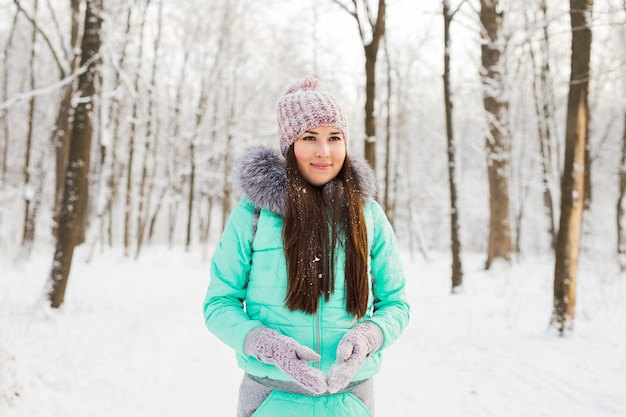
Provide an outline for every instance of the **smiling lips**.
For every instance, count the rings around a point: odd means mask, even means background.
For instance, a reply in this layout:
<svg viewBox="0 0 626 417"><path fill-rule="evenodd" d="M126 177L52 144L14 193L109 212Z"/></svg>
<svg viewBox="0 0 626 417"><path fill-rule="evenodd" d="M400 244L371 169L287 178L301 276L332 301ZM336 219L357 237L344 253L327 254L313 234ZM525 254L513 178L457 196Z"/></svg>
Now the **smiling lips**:
<svg viewBox="0 0 626 417"><path fill-rule="evenodd" d="M317 169L324 170L328 169L332 167L332 164L316 163L312 163L310 164L313 168Z"/></svg>

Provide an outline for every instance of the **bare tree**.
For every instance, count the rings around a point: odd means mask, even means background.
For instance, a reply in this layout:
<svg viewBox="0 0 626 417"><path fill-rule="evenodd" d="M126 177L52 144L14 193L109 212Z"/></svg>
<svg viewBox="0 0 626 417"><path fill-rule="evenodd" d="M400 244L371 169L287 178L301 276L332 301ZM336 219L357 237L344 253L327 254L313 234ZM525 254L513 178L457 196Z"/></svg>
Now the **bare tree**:
<svg viewBox="0 0 626 417"><path fill-rule="evenodd" d="M34 185L31 182L31 157L33 146L33 134L35 122L35 116L36 98L33 94L29 100L28 107L28 117L27 115L28 125L25 141L26 145L25 153L25 157L23 169L24 187L23 200L24 198L24 217L22 239L22 246L31 245L34 239L35 233L35 224L33 214L31 207L33 196L33 189ZM35 69L37 34L37 29L33 25L31 37L31 47L29 63L29 87L31 91L36 90ZM33 4L33 20L37 19L39 1L35 0Z"/></svg>
<svg viewBox="0 0 626 417"><path fill-rule="evenodd" d="M202 77L198 101L195 107L195 125L189 141L189 169L190 173L186 237L186 251L191 249L194 215L194 207L198 205L196 192L198 171L197 150L201 137L200 133L202 125L209 109L209 97L219 71L219 65L224 58L224 50L229 37L233 20L231 5L225 6L220 17L221 24L216 33L216 46L205 51L202 58L205 68L206 76ZM217 132L217 112L218 102L216 98L213 103L213 116L211 130L211 136L215 136ZM228 162L230 157L229 152L224 157L227 172L230 167ZM204 239L204 225L200 224L200 240ZM230 207L225 207L227 215L230 211ZM218 10L211 11L217 16ZM230 146L227 146L226 150L230 152ZM228 134L229 143L232 135ZM229 184L228 177L224 181ZM215 140L208 139L214 144ZM207 217L207 226L210 222ZM209 213L211 208L209 200ZM231 101L231 107L235 105ZM229 201L229 197L224 200Z"/></svg>
<svg viewBox="0 0 626 417"><path fill-rule="evenodd" d="M617 244L618 262L622 271L626 271L626 103L624 103L622 108L623 118L622 145L622 149L619 168L619 194L617 204ZM623 97L626 97L626 28L622 27L622 71ZM626 0L623 6L626 13Z"/></svg>
<svg viewBox="0 0 626 417"><path fill-rule="evenodd" d="M79 14L80 0L71 0L70 3L72 16L71 21L69 49L63 41L58 49L54 44L49 36L42 28L37 21L36 14L32 14L24 9L20 1L14 0L17 10L32 24L34 31L40 35L54 59L58 70L61 85L60 102L54 127L51 134L51 144L56 148L56 180L54 213L55 227L58 220L59 206L62 198L65 173L67 161L69 133L72 127L72 121L70 101L72 97L78 62L78 56L73 52L78 45L80 20ZM54 11L51 7L52 20L57 28L59 27ZM33 43L38 38L33 35ZM61 33L61 38L65 37Z"/></svg>
<svg viewBox="0 0 626 417"><path fill-rule="evenodd" d="M9 85L9 77L10 73L9 68L9 52L11 49L16 31L19 9L16 9L15 13L7 41L2 54L2 66L3 70L2 83L2 94L1 98L2 102L6 102L9 97L8 89ZM7 160L9 152L9 136L10 132L9 121L9 110L7 107L3 107L0 116L3 127L2 131L4 135L4 139L2 145L1 161L2 165L0 179L0 183L5 184L6 182L7 166Z"/></svg>
<svg viewBox="0 0 626 417"><path fill-rule="evenodd" d="M570 13L572 34L571 55L571 70L566 122L564 169L561 186L561 211L555 265L553 310L550 324L562 334L572 329L576 303L576 284L578 260L583 221L585 187L585 176L588 129L588 94L590 55L592 38L591 19L593 0L570 0Z"/></svg>
<svg viewBox="0 0 626 417"><path fill-rule="evenodd" d="M59 219L60 206L62 201L65 178L65 174L68 160L69 146L69 138L72 127L72 106L71 101L75 88L75 82L70 82L63 87L60 95L61 97L54 128L53 127L51 142L55 148L56 164L54 212L54 218L55 220L53 233L56 233L56 229ZM68 75L67 72L75 73L78 68L80 56L74 52L77 49L80 38L80 6L81 0L71 0L71 15L72 13L70 32L70 50L65 52L70 67L65 70L65 65L61 67L60 79L64 79Z"/></svg>
<svg viewBox="0 0 626 417"><path fill-rule="evenodd" d="M385 0L378 0L378 6L374 7L369 0L353 0L350 2L339 0L334 0L335 3L339 5L351 15L355 18L363 45L365 56L366 91L365 112L365 157L372 167L376 169L376 120L375 113L376 91L376 66L380 41L383 37L385 32L386 8L386 4Z"/></svg>
<svg viewBox="0 0 626 417"><path fill-rule="evenodd" d="M139 122L138 113L138 107L141 100L139 97L140 93L140 83L142 71L143 57L143 53L145 33L146 14L151 0L147 0L144 7L139 28L139 44L137 54L138 67L134 80L134 99L132 105L128 147L128 158L126 166L126 189L124 219L124 248L126 257L130 254L131 217L133 216L133 196L134 192L133 187L135 178L134 174L135 164L134 166L135 147L137 132L137 126Z"/></svg>
<svg viewBox="0 0 626 417"><path fill-rule="evenodd" d="M191 70L191 63L192 49L191 45L186 45L184 52L184 57L181 63L175 102L173 112L173 130L172 137L174 141L169 141L168 145L172 151L167 167L168 171L168 191L172 193L168 202L168 243L171 247L174 243L174 237L178 215L178 211L181 198L182 200L185 179L181 172L181 164L179 152L175 142L182 139L183 121L183 103L186 84L186 73Z"/></svg>
<svg viewBox="0 0 626 417"><path fill-rule="evenodd" d="M456 179L456 149L453 130L453 104L451 99L450 82L450 48L451 44L450 29L450 25L455 14L459 9L451 11L448 0L443 0L444 34L444 70L443 79L445 110L445 116L447 145L448 167L448 179L450 198L450 221L451 243L452 267L451 285L453 293L460 288L463 282L463 273L461 255L460 228L459 219L459 208ZM463 3L461 1L459 8Z"/></svg>
<svg viewBox="0 0 626 417"><path fill-rule="evenodd" d="M619 166L619 195L617 199L617 252L619 264L622 271L626 271L626 109L624 112L624 129L622 133L622 154Z"/></svg>
<svg viewBox="0 0 626 417"><path fill-rule="evenodd" d="M227 92L230 96L230 104L228 116L228 121L226 135L226 143L223 168L223 195L222 218L222 229L226 226L227 219L232 207L231 204L232 193L233 191L231 181L228 181L232 171L233 159L231 151L234 138L233 128L235 115L235 107L236 85L233 85L231 89Z"/></svg>
<svg viewBox="0 0 626 417"><path fill-rule="evenodd" d="M385 136L386 140L385 155L385 165L383 201L383 207L391 224L394 225L395 219L395 203L392 203L392 196L397 185L394 181L396 178L397 164L391 164L393 151L392 146L392 118L392 111L393 83L391 59L388 46L387 38L385 37L383 41L384 48L386 85L385 110ZM397 145L396 148L396 154L393 156L397 157Z"/></svg>
<svg viewBox="0 0 626 417"><path fill-rule="evenodd" d="M47 8L50 14L47 18L57 30L61 42L56 45L40 23L39 2L33 2L31 10L25 9L19 0L14 0L16 11L14 25L21 14L32 27L28 77L29 81L28 105L25 159L23 168L24 178L24 198L25 202L21 258L29 258L35 236L35 228L42 201L45 179L47 175L50 145L57 150L57 156L62 153L66 158L57 158L57 183L55 204L60 201L57 197L62 194L62 182L60 178L64 176L67 159L67 147L61 146L65 142L71 127L69 104L72 94L72 87L76 78L75 72L78 67L71 62L76 62L74 50L77 43L79 23L76 18L80 1L74 0L70 2L73 15L70 32L72 36L69 43L64 42L65 36L59 25L53 8ZM36 51L43 51L38 45L43 44L51 55L59 73L61 92L60 104L49 144L43 148L36 163L31 164L36 147L33 140L36 135L35 129L41 124L36 111L36 99L41 93L37 92L35 77L36 70L41 67L41 62L36 62ZM7 144L3 152L3 183L6 172L6 163L9 135L8 124L5 125ZM5 99L9 81L6 72L3 80ZM7 56L13 37L13 29L4 55ZM40 78L46 77L40 71Z"/></svg>
<svg viewBox="0 0 626 417"><path fill-rule="evenodd" d="M485 266L487 270L497 257L509 261L511 257L512 248L509 192L510 150L510 139L508 129L508 106L503 77L503 67L505 42L502 30L503 12L498 0L481 0L480 19L483 31L482 35L481 54L482 59L481 78L483 86L483 103L486 114L488 129L486 138L487 166L490 193L489 198L490 215L487 257Z"/></svg>
<svg viewBox="0 0 626 417"><path fill-rule="evenodd" d="M114 69L113 92L108 113L110 121L112 136L112 143L100 147L101 157L101 161L108 164L108 177L106 181L106 186L109 191L105 210L101 215L101 227L104 227L106 221L106 233L108 244L113 246L114 213L114 206L119 196L119 183L123 176L122 172L123 168L122 164L118 159L118 152L122 136L121 121L124 117L122 111L126 95L123 93L126 87L122 80L128 54L128 46L132 38L131 32L132 26L132 12L133 8L130 4L127 9L120 55L118 61L112 63ZM127 239L125 234L123 239ZM126 233L125 229L122 233ZM108 163L106 160L108 156Z"/></svg>
<svg viewBox="0 0 626 417"><path fill-rule="evenodd" d="M551 51L550 45L549 24L547 16L547 0L541 0L538 19L542 29L537 48L531 41L529 45L529 51L532 59L538 67L539 74L533 77L533 91L535 98L535 111L537 118L537 125L542 174L543 194L548 223L548 231L551 241L551 247L555 250L557 238L557 225L558 183L560 176L560 165L558 161L558 148L555 143L554 112L554 98L552 88L552 78L549 58Z"/></svg>
<svg viewBox="0 0 626 417"><path fill-rule="evenodd" d="M148 223L151 206L151 199L155 184L155 174L157 170L157 163L158 159L152 151L158 149L158 143L160 122L158 117L154 118L154 127L152 122L154 112L157 110L154 101L154 96L157 85L157 64L158 60L155 58L152 63L150 85L148 92L148 100L146 135L144 146L144 154L142 166L142 172L139 193L139 204L137 216L137 245L135 257L139 256L145 236L145 230ZM154 56L158 57L161 44L163 21L163 0L159 1L158 11L157 32L154 43ZM149 171L148 164L148 160L152 155L153 165L151 171ZM150 180L148 186L145 184Z"/></svg>
<svg viewBox="0 0 626 417"><path fill-rule="evenodd" d="M195 128L194 131L189 139L189 161L190 165L189 170L189 175L188 208L187 217L186 238L185 249L190 251L192 240L192 230L194 206L196 204L195 195L195 187L197 170L196 151L196 142L199 130L207 107L209 84L207 78L204 78L201 85L201 90L196 110Z"/></svg>
<svg viewBox="0 0 626 417"><path fill-rule="evenodd" d="M80 215L86 212L83 209L87 199L86 195L89 169L92 134L93 130L92 121L96 80L98 76L99 54L101 39L102 11L102 0L86 0L84 31L82 42L81 65L86 70L79 76L78 87L79 98L76 103L74 128L71 135L69 156L58 230L53 262L49 278L48 298L52 307L57 308L61 306L63 302L75 246L76 246L82 222Z"/></svg>

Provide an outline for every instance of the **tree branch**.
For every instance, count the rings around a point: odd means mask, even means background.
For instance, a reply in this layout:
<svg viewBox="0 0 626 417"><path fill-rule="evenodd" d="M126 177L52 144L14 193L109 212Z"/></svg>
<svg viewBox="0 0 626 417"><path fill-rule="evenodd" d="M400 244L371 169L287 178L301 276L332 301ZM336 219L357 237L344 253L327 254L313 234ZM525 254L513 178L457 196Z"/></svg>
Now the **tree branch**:
<svg viewBox="0 0 626 417"><path fill-rule="evenodd" d="M453 11L452 10L449 14L450 19L453 19L454 15L458 12L463 5L465 3L469 1L467 0L462 0ZM446 0L445 0L443 1L448 1ZM471 7L471 2L470 5ZM476 11L475 8L474 10Z"/></svg>
<svg viewBox="0 0 626 417"><path fill-rule="evenodd" d="M41 35L48 46L52 54L60 72L62 77L64 77L71 72L70 67L67 62L63 62L59 57L48 36L41 28L34 19L22 6L19 0L14 0L14 4L16 5L18 9L34 27Z"/></svg>

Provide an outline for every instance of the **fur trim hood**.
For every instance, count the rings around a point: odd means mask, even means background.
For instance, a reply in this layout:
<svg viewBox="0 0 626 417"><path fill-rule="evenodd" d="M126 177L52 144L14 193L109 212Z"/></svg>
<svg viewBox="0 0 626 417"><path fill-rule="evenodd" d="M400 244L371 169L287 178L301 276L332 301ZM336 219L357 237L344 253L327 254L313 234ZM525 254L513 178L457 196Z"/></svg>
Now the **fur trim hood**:
<svg viewBox="0 0 626 417"><path fill-rule="evenodd" d="M236 182L243 193L258 206L269 210L282 216L284 209L287 195L286 160L275 151L268 148L258 148L247 152L238 161L236 171ZM376 180L374 172L369 165L363 158L351 156L350 160L355 174L357 185L364 202L374 198L376 193ZM324 193L332 187L338 186L334 180L324 186Z"/></svg>

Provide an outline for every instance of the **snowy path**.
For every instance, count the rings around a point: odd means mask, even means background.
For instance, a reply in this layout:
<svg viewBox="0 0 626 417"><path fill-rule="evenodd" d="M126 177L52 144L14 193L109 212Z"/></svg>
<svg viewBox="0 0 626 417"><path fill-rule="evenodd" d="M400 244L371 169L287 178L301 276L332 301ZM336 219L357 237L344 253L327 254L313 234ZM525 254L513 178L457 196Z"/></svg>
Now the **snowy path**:
<svg viewBox="0 0 626 417"><path fill-rule="evenodd" d="M208 280L208 264L196 255L154 250L135 263L115 255L104 255L88 265L77 258L63 310L51 312L37 303L50 263L44 256L20 267L3 268L0 284L0 417L97 417L102 416L163 417L182 414L189 417L233 415L240 376L232 352L209 333L202 323L201 303ZM581 281L580 314L575 335L563 339L546 333L551 301L551 264L535 259L510 269L482 272L478 258L465 261L465 293L453 296L448 293L448 261L444 258L428 263L405 256L413 318L404 336L386 352L383 370L376 379L377 416L568 417L626 417L626 306L626 277L604 276Z"/></svg>

